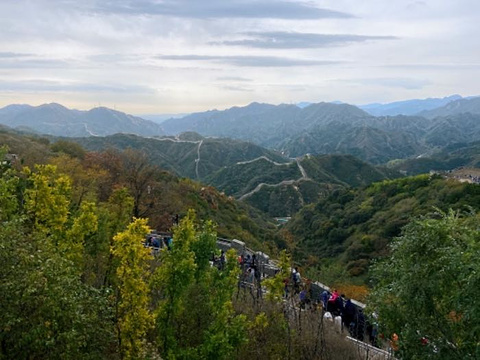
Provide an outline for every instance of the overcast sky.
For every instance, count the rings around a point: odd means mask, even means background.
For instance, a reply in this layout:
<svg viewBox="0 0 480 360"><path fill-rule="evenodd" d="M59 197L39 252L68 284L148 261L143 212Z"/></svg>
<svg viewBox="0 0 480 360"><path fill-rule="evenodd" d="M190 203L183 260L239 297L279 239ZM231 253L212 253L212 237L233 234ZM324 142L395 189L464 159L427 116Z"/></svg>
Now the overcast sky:
<svg viewBox="0 0 480 360"><path fill-rule="evenodd" d="M40 104L55 101L71 108L88 109L100 105L135 114L150 113L182 113L212 109L223 109L252 102L285 103L332 101L337 100L355 104L393 101L414 98L441 97L457 93L464 95L480 95L480 1L476 0L315 0L305 1L283 0L0 0L0 107L14 103Z"/></svg>

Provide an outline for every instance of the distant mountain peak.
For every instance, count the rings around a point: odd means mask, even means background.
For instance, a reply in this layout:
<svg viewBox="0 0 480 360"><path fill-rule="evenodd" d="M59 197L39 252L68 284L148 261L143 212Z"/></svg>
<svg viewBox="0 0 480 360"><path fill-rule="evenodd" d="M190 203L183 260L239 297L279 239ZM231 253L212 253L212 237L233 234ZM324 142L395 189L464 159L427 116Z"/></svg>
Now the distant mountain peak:
<svg viewBox="0 0 480 360"><path fill-rule="evenodd" d="M441 98L437 98L415 99L399 101L388 103L375 103L358 106L362 109L375 116L385 116L408 115L413 115L418 114L424 111L427 111L442 107L451 102L462 99L461 95L455 94Z"/></svg>
<svg viewBox="0 0 480 360"><path fill-rule="evenodd" d="M77 137L88 136L104 136L119 133L129 133L148 136L164 135L161 126L149 120L147 120L104 107L94 108L88 111L72 110L58 103L49 103L34 107L27 105L15 105L6 107L0 110L0 123L4 124L13 128L26 127L33 129L37 132L51 135Z"/></svg>
<svg viewBox="0 0 480 360"><path fill-rule="evenodd" d="M480 97L470 97L468 98L462 98L449 102L442 107L441 107L427 111L420 112L419 115L429 118L444 117L454 115L466 114L467 113L480 115Z"/></svg>
<svg viewBox="0 0 480 360"><path fill-rule="evenodd" d="M62 109L69 110L69 109L62 105L58 103L52 102L53 103L48 103L37 106L37 108L45 108Z"/></svg>

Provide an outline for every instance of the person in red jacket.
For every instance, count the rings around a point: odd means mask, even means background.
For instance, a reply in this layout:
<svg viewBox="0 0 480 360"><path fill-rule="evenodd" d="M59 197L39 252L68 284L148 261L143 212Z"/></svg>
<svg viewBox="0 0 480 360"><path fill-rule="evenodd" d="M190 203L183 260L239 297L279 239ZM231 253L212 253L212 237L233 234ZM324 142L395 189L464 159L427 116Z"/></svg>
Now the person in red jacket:
<svg viewBox="0 0 480 360"><path fill-rule="evenodd" d="M338 291L335 289L332 294L329 300L327 301L334 303L335 303L335 302L339 296Z"/></svg>
<svg viewBox="0 0 480 360"><path fill-rule="evenodd" d="M335 289L329 299L328 298L327 310L333 314L337 309L336 303L337 299L339 296L338 291Z"/></svg>

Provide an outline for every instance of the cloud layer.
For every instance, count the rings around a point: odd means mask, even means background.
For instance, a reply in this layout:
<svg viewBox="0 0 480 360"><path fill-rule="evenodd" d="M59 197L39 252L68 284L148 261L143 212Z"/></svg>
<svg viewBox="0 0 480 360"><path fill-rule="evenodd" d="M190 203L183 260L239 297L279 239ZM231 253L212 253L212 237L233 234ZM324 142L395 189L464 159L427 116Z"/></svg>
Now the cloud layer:
<svg viewBox="0 0 480 360"><path fill-rule="evenodd" d="M308 66L329 65L333 65L340 62L331 61L313 60L293 58L284 57L262 56L245 56L241 55L237 56L223 56L201 55L193 55L163 55L158 57L159 59L179 61L210 61L244 67L285 67Z"/></svg>
<svg viewBox="0 0 480 360"><path fill-rule="evenodd" d="M0 2L0 107L12 103L28 103L59 102L68 106L86 109L100 103L134 113L175 113L243 105L253 101L274 103L311 102L340 100L352 103L380 102L454 94L473 95L480 93L480 39L477 35L480 18L480 3L475 0L462 0L455 2L448 0L373 0L366 2L350 0L325 1L315 0L82 0L17 0Z"/></svg>
<svg viewBox="0 0 480 360"><path fill-rule="evenodd" d="M211 0L207 1L189 0L167 0L163 1L133 0L116 0L100 3L96 9L106 13L117 13L130 15L134 14L167 16L204 19L219 18L264 18L287 19L309 19L332 18L349 18L353 16L346 12L320 8L303 2L281 1L271 0L267 1L253 0Z"/></svg>
<svg viewBox="0 0 480 360"><path fill-rule="evenodd" d="M343 34L321 34L309 33L287 32L278 32L253 32L243 33L250 38L239 40L230 40L218 42L211 42L215 45L228 45L249 47L271 49L284 49L307 48L319 48L335 46L343 46L354 43L358 43L377 40L394 40L399 38L392 36L374 36Z"/></svg>

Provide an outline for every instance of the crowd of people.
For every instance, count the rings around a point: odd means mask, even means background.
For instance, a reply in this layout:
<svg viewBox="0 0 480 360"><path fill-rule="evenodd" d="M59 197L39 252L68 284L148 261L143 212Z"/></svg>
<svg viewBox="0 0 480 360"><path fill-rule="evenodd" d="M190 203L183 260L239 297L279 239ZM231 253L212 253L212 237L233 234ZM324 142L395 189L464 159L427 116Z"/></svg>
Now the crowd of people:
<svg viewBox="0 0 480 360"><path fill-rule="evenodd" d="M357 306L349 299L335 290L331 293L325 290L319 294L315 294L311 281L307 279L303 280L299 270L296 266L292 271L290 277L284 279L284 299L291 299L292 297L298 301L298 307L303 310L310 310L314 311L319 310L323 311L325 318L334 321L341 321L341 327L349 332L350 336L361 341L366 341L365 337L368 336L368 340L372 346L377 346L378 338L378 327L376 323L368 320L365 316L361 307ZM255 254L243 253L237 257L238 264L241 270L238 283L238 289L249 289L253 297L261 297L263 292L261 285L262 275L262 262ZM172 236L168 234L151 234L146 239L145 246L151 247L156 254L162 248L170 250L173 240ZM211 264L221 270L223 270L227 261L225 251L221 250L220 255L216 254L212 254Z"/></svg>
<svg viewBox="0 0 480 360"><path fill-rule="evenodd" d="M378 346L378 326L375 321L369 320L366 318L362 308L354 304L351 299L346 298L343 294L340 295L337 290L330 292L325 290L319 294L315 292L311 282L307 279L303 281L298 268L293 268L290 279L284 279L285 290L284 297L288 298L291 296L298 296L298 306L302 309L315 311L320 309L324 314L325 318L335 321L336 319L341 322L341 329L347 329L351 337L355 338L361 341L367 341L366 336L371 345ZM374 314L371 319L376 319Z"/></svg>
<svg viewBox="0 0 480 360"><path fill-rule="evenodd" d="M255 254L247 254L245 255L243 254L238 256L237 260L240 267L241 271L239 282L239 286L242 287L261 288L261 282L262 274L259 261ZM261 291L256 293L261 297Z"/></svg>
<svg viewBox="0 0 480 360"><path fill-rule="evenodd" d="M321 294L323 311L333 318L341 317L342 327L347 329L351 337L355 338L361 341L366 341L365 336L368 336L368 340L371 345L377 346L378 338L378 326L375 321L370 320L366 318L362 308L353 304L353 302L342 294L340 295L336 289L331 293L325 290ZM375 314L370 318L375 319Z"/></svg>

